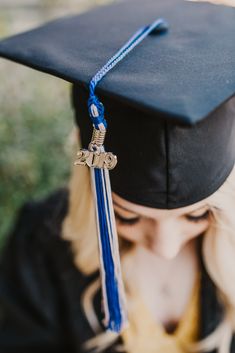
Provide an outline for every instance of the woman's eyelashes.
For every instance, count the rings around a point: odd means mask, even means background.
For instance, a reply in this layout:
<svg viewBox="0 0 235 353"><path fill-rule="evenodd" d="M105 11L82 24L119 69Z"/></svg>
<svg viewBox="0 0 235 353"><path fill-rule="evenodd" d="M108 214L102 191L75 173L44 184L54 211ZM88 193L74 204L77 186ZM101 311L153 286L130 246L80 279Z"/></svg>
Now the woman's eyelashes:
<svg viewBox="0 0 235 353"><path fill-rule="evenodd" d="M124 217L115 211L115 217L117 221L121 224L126 225L134 225L138 223L140 221L141 217L142 216L128 217ZM190 221L191 222L198 222L209 219L210 214L210 210L206 210L203 214L196 216L195 216L188 214L184 216L186 220Z"/></svg>
<svg viewBox="0 0 235 353"><path fill-rule="evenodd" d="M190 214L185 216L187 220L194 222L198 222L203 220L207 220L209 218L210 214L210 210L206 210L203 214L196 216L190 215Z"/></svg>
<svg viewBox="0 0 235 353"><path fill-rule="evenodd" d="M116 212L115 211L115 216L116 220L122 224L131 225L133 225L139 222L140 218L139 216L131 217L132 218L127 218L122 216Z"/></svg>

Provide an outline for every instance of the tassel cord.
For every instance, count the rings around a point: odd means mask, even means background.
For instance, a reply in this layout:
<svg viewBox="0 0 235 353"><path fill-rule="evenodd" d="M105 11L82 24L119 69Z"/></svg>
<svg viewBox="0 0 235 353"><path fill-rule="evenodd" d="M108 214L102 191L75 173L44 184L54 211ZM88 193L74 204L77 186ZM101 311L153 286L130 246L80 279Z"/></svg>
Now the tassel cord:
<svg viewBox="0 0 235 353"><path fill-rule="evenodd" d="M159 27L162 28L167 28L167 23L162 19L157 19L150 25L144 27L140 29L121 47L119 51L114 54L108 61L93 77L90 82L89 87L90 94L88 102L88 106L91 118L94 125L97 130L101 126L107 128L107 123L104 117L104 109L102 104L99 100L95 93L95 89L97 85L110 70L114 68L117 64L127 56L129 52L133 50L136 46L142 42L148 35ZM99 116L94 116L94 115L91 109L91 105L95 105Z"/></svg>

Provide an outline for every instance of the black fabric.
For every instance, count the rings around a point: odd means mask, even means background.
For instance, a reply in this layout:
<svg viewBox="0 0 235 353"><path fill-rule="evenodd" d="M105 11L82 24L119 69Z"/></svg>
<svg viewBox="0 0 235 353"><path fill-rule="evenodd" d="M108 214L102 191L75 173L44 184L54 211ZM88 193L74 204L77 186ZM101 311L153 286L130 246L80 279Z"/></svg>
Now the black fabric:
<svg viewBox="0 0 235 353"><path fill-rule="evenodd" d="M215 192L224 182L232 170L235 160L235 43L234 39L235 25L235 8L181 0L146 0L143 8L142 0L135 0L104 6L82 15L62 18L31 31L11 37L0 42L0 56L4 57L42 71L62 78L75 84L74 95L74 103L76 111L76 120L81 129L83 147L87 148L90 141L91 131L91 122L88 116L85 97L89 81L93 76L126 41L138 29L159 17L164 17L171 27L167 33L150 35L105 77L97 87L97 93L104 103L108 128L105 148L116 154L119 161L117 166L111 173L112 188L118 194L129 201L153 208L172 209L190 205L205 198Z"/></svg>
<svg viewBox="0 0 235 353"><path fill-rule="evenodd" d="M73 264L70 243L61 239L61 223L66 214L68 193L66 189L58 191L45 200L40 202L26 204L21 211L14 229L10 235L8 242L1 256L0 279L0 353L54 353L83 353L82 343L93 335L80 304L81 294L89 283L97 277L98 273L88 277L83 276ZM201 316L201 337L204 337L216 327L222 318L223 310L217 299L215 288L202 265ZM101 323L102 317L100 306L100 291L95 299L95 308ZM105 352L114 353L115 345ZM230 353L235 353L235 346L233 346Z"/></svg>
<svg viewBox="0 0 235 353"><path fill-rule="evenodd" d="M67 209L67 191L60 191L49 198L46 202L26 204L21 211L14 230L10 235L8 243L1 257L0 290L1 317L0 324L0 352L8 353L13 352L21 353L52 352L80 352L81 339L87 339L91 334L90 328L83 315L80 305L80 295L89 280L73 267L69 244L60 238L60 225Z"/></svg>
<svg viewBox="0 0 235 353"><path fill-rule="evenodd" d="M110 173L112 190L125 199L135 203L150 207L165 209L172 209L189 205L206 198L220 187L229 175L234 165L235 155L235 97L231 99L225 104L218 108L206 119L192 126L180 125L168 121L164 115L155 113L155 116L141 112L138 108L133 108L102 96L102 100L105 106L108 123L108 129L105 144L106 150L115 153L118 158L118 164ZM72 99L75 110L76 121L80 129L82 145L86 149L91 139L92 129L87 112L88 91L79 85L73 85Z"/></svg>
<svg viewBox="0 0 235 353"><path fill-rule="evenodd" d="M35 30L5 40L0 43L0 55L10 59L62 78L71 82L88 84L90 79L129 38L138 29L153 22L156 18L163 17L169 24L170 28L169 32L163 35L152 35L147 38L116 67L105 78L99 85L98 92L103 93L110 97L117 98L121 104L127 102L140 110L151 113L162 112L167 113L171 119L193 123L204 118L216 108L235 94L235 47L234 42L235 20L235 9L231 8L204 3L195 3L182 0L166 0L162 1L150 0L145 1L144 6L142 0L124 1L99 8L82 15L62 18Z"/></svg>

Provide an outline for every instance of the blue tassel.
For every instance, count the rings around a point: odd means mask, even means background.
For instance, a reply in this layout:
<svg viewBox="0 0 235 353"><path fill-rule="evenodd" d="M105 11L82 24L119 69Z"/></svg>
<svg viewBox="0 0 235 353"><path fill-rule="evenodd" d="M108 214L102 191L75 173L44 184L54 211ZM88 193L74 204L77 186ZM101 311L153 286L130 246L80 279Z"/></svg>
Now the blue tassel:
<svg viewBox="0 0 235 353"><path fill-rule="evenodd" d="M119 252L117 232L113 208L109 175L109 169L112 169L116 163L115 156L110 153L106 153L103 146L103 142L107 126L107 123L104 117L104 109L103 105L95 94L95 89L97 85L108 72L115 66L132 50L146 38L148 34L166 31L167 25L163 19L158 19L150 25L140 28L127 42L97 73L92 79L89 86L90 92L88 103L88 109L94 128L94 134L88 150L82 150L78 153L79 159L75 164L88 165L91 169L91 176L96 205L97 227L99 244L102 288L105 318L104 321L105 326L112 331L119 332L123 329L127 322L126 304L122 279Z"/></svg>
<svg viewBox="0 0 235 353"><path fill-rule="evenodd" d="M109 209L113 206L109 204L109 200L107 188L108 188L107 181L105 177L105 170L95 168L94 172L98 217L101 247L100 246L101 255L100 253L101 267L102 268L101 275L103 276L102 280L104 284L103 288L103 292L105 316L105 326L109 329L116 332L120 332L126 320L121 301L124 301L124 298L120 298L120 290L122 294L123 292L122 283L120 283L121 279L119 276L120 269L114 268L118 266L119 259L116 258L115 250L115 241L113 232L114 232L111 215L112 209Z"/></svg>

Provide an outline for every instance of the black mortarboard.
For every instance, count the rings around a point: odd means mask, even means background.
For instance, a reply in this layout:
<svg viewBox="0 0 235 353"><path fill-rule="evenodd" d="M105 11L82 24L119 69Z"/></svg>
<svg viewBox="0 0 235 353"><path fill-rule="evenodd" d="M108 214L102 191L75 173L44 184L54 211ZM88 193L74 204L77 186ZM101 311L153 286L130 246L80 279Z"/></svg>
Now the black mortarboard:
<svg viewBox="0 0 235 353"><path fill-rule="evenodd" d="M151 23L156 17L166 18L171 30L165 35L150 36L105 77L97 88L97 93L105 105L107 119L109 128L106 138L106 148L118 155L118 166L111 173L112 188L121 196L133 202L157 208L175 208L191 204L210 195L222 184L232 169L235 158L235 141L233 133L235 126L232 98L235 92L235 9L216 5L175 0L160 1L150 0L144 3L136 0L102 7L82 15L62 18L35 30L18 35L0 42L0 55L75 83L73 96L77 114L77 123L82 127L81 132L83 142L86 147L92 130L87 113L88 84L91 78L140 26Z"/></svg>
<svg viewBox="0 0 235 353"><path fill-rule="evenodd" d="M137 0L102 7L82 15L63 18L31 31L3 40L0 44L0 55L7 58L31 67L62 78L73 83L73 102L75 107L77 123L81 129L82 146L87 147L91 138L92 129L86 104L89 97L89 83L92 77L140 27L150 24L157 18L165 18L171 29L166 33L160 28L154 31L120 63L108 73L98 86L96 92L105 107L105 115L108 125L105 147L115 153L118 158L118 166L110 173L112 189L119 195L130 201L147 206L166 209L176 208L192 204L207 197L219 188L232 170L235 160L235 59L235 9L216 5L175 0L148 0L144 2Z"/></svg>

